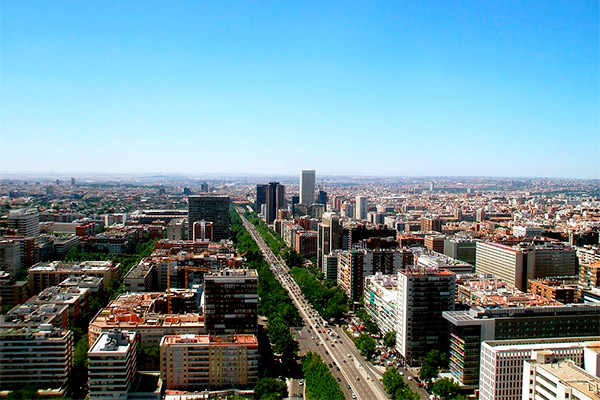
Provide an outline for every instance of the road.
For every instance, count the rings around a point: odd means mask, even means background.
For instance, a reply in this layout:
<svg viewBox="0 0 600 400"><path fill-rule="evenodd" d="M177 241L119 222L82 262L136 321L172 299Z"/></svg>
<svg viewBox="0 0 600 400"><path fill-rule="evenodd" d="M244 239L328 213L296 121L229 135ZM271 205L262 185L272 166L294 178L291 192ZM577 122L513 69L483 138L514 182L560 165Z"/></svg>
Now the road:
<svg viewBox="0 0 600 400"><path fill-rule="evenodd" d="M282 258L274 255L252 223L244 217L244 210L238 207L237 211L241 218L244 226L256 242L265 259L269 264L274 275L287 291L304 321L304 325L301 330L296 332L301 352L312 351L318 353L329 367L333 375L338 381L346 399L356 398L362 400L389 399L370 364L358 353L354 344L339 327L327 327L325 322L304 298L299 288L289 273L289 269Z"/></svg>

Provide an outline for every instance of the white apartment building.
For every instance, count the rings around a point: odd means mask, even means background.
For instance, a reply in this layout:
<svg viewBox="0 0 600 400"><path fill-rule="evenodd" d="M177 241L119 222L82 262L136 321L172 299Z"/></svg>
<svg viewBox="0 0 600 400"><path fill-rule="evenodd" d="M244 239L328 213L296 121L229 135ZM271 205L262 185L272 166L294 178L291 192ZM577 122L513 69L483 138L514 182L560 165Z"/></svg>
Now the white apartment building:
<svg viewBox="0 0 600 400"><path fill-rule="evenodd" d="M397 295L398 275L384 275L379 272L374 275L365 277L364 300L365 309L373 319L383 334L391 331L395 331L396 327L397 313Z"/></svg>
<svg viewBox="0 0 600 400"><path fill-rule="evenodd" d="M534 400L538 399L549 400L596 400L600 399L600 379L577 365L571 360L550 361L542 360L524 361L523 382L523 393L522 400Z"/></svg>
<svg viewBox="0 0 600 400"><path fill-rule="evenodd" d="M481 346L480 376L479 381L479 400L521 400L523 395L523 371L524 361L536 359L536 351L549 351L554 358L560 359L569 358L579 365L583 364L584 351L585 347L596 347L600 345L600 336L587 337L509 340L493 341L484 341Z"/></svg>
<svg viewBox="0 0 600 400"><path fill-rule="evenodd" d="M110 400L127 399L128 393L131 387L137 369L136 360L136 333L127 331L114 330L114 331L101 334L88 352L89 364L89 400Z"/></svg>

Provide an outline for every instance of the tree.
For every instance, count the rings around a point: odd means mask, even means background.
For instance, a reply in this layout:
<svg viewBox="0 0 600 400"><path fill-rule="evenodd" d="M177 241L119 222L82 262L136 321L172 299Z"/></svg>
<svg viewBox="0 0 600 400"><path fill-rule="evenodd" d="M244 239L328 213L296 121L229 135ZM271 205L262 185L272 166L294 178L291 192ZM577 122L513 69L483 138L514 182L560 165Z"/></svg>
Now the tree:
<svg viewBox="0 0 600 400"><path fill-rule="evenodd" d="M422 367L419 373L419 377L423 380L429 382L438 375L440 369L448 367L449 359L447 354L443 353L435 349L428 352L424 359Z"/></svg>
<svg viewBox="0 0 600 400"><path fill-rule="evenodd" d="M154 370L152 371L160 370L160 349L158 345L145 345L141 343L138 343L136 349L137 360L138 370L144 371L145 370Z"/></svg>
<svg viewBox="0 0 600 400"><path fill-rule="evenodd" d="M431 390L435 394L444 400L452 400L460 398L460 386L451 379L449 378L444 378L434 383Z"/></svg>
<svg viewBox="0 0 600 400"><path fill-rule="evenodd" d="M256 397L260 400L273 399L273 400L286 398L288 394L286 383L274 378L261 378L257 383L254 389Z"/></svg>
<svg viewBox="0 0 600 400"><path fill-rule="evenodd" d="M436 369L431 366L427 364L424 364L421 368L419 372L419 377L421 380L429 382L436 377L437 377L438 373Z"/></svg>
<svg viewBox="0 0 600 400"><path fill-rule="evenodd" d="M396 368L389 368L383 375L383 382L384 388L388 394L390 394L394 399L399 400L419 400L419 395L411 390L397 370Z"/></svg>
<svg viewBox="0 0 600 400"><path fill-rule="evenodd" d="M384 345L388 347L392 348L396 346L396 331L390 331L386 333L383 339Z"/></svg>
<svg viewBox="0 0 600 400"><path fill-rule="evenodd" d="M368 359L371 358L376 348L376 342L370 335L362 333L356 340L356 347L360 350L361 354Z"/></svg>

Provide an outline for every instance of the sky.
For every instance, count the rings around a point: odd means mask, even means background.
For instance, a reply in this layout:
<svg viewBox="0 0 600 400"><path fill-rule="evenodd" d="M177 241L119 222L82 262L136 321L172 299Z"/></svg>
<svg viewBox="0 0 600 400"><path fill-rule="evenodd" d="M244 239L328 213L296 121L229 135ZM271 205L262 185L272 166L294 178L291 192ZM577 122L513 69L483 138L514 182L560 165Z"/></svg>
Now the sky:
<svg viewBox="0 0 600 400"><path fill-rule="evenodd" d="M494 176L600 178L599 1L480 0L466 1L238 1L42 1L2 0L0 12L0 173L229 173L296 174L303 168L327 175L440 176Z"/></svg>

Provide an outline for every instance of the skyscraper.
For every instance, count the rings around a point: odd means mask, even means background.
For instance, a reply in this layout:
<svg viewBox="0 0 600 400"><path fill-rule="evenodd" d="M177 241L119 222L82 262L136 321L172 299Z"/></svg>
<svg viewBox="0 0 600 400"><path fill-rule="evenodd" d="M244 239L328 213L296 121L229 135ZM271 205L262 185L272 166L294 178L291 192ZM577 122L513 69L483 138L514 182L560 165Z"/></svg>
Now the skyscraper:
<svg viewBox="0 0 600 400"><path fill-rule="evenodd" d="M266 213L265 218L267 223L270 224L276 219L277 215L277 209L285 208L286 204L285 197L285 186L279 184L279 182L270 182L267 188L266 197Z"/></svg>
<svg viewBox="0 0 600 400"><path fill-rule="evenodd" d="M256 186L256 208L255 208L257 213L260 213L262 204L266 204L266 199L267 195L268 185L262 184L260 184Z"/></svg>
<svg viewBox="0 0 600 400"><path fill-rule="evenodd" d="M368 200L366 197L362 196L357 196L356 199L355 215L355 219L364 220L368 219L367 218L368 210Z"/></svg>
<svg viewBox="0 0 600 400"><path fill-rule="evenodd" d="M229 196L196 195L188 196L188 228L189 238L193 238L194 222L198 222L203 220L213 223L213 237L214 241L219 241L223 239L229 239L230 235L229 200Z"/></svg>
<svg viewBox="0 0 600 400"><path fill-rule="evenodd" d="M308 205L313 205L315 198L315 170L302 170L300 177L300 203Z"/></svg>

